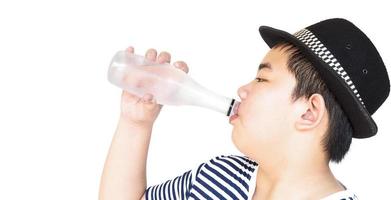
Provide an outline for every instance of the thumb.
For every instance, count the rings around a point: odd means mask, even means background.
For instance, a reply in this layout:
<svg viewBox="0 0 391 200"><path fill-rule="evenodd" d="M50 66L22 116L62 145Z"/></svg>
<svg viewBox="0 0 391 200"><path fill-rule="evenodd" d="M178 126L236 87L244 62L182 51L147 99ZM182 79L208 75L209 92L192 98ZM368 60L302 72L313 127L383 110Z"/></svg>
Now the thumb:
<svg viewBox="0 0 391 200"><path fill-rule="evenodd" d="M151 102L154 98L152 94L148 93L147 93L142 97L142 101L145 102Z"/></svg>
<svg viewBox="0 0 391 200"><path fill-rule="evenodd" d="M142 98L141 100L144 105L148 108L150 109L154 108L157 104L156 100L152 94L145 94Z"/></svg>

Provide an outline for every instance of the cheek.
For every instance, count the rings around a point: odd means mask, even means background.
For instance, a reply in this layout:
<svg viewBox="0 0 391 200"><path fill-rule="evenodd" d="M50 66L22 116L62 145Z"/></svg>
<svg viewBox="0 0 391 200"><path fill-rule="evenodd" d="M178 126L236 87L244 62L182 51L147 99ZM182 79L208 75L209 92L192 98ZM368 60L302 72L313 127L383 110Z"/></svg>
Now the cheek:
<svg viewBox="0 0 391 200"><path fill-rule="evenodd" d="M253 137L250 139L270 139L270 137L275 137L276 135L287 131L289 121L288 114L289 110L288 95L281 92L275 91L277 92L268 92L267 95L260 96L252 99L252 101L247 104L242 116L240 116L240 121L243 131L247 132L248 137Z"/></svg>
<svg viewBox="0 0 391 200"><path fill-rule="evenodd" d="M276 89L272 91L263 92L256 96L252 96L247 99L245 105L241 104L241 114L237 123L234 127L232 134L232 139L234 144L240 151L246 155L251 155L252 153L262 151L266 149L273 148L283 142L286 135L291 129L289 115L290 109L290 93Z"/></svg>

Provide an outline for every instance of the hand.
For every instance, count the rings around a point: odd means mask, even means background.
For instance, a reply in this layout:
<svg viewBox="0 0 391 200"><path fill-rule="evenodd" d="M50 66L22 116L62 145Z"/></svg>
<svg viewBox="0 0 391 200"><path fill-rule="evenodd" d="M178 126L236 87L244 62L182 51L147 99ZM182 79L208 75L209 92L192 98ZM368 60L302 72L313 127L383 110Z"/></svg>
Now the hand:
<svg viewBox="0 0 391 200"><path fill-rule="evenodd" d="M121 119L138 126L152 126L158 115L163 105L157 104L157 103L152 94L146 94L141 98L128 92L123 90L121 98ZM158 57L156 49L149 49L145 54L146 59L153 61L156 61L161 64L166 62L170 64L171 55L167 52L161 52ZM189 70L187 64L183 61L176 61L173 65L179 69L183 70L184 72L188 73ZM134 47L128 47L127 51L134 53Z"/></svg>

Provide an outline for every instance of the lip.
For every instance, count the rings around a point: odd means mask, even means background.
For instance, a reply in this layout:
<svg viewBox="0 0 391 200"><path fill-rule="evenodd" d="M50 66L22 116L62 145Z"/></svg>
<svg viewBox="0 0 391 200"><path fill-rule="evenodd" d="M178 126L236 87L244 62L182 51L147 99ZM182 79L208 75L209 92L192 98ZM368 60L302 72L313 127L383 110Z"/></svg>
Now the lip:
<svg viewBox="0 0 391 200"><path fill-rule="evenodd" d="M229 119L229 123L231 123L232 125L232 121L236 120L239 116L238 114L236 114L232 115Z"/></svg>
<svg viewBox="0 0 391 200"><path fill-rule="evenodd" d="M233 124L232 123L232 121L236 120L239 116L239 111L240 105L241 103L239 102L233 109L233 115L229 117L229 123Z"/></svg>
<svg viewBox="0 0 391 200"><path fill-rule="evenodd" d="M234 109L234 113L238 115L239 115L239 111L241 103L239 103L237 107Z"/></svg>

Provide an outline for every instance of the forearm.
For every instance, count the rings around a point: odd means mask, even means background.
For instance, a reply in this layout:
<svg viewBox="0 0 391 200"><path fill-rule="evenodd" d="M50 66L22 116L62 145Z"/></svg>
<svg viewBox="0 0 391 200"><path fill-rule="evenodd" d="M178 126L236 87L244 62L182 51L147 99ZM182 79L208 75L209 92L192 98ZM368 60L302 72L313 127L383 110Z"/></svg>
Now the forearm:
<svg viewBox="0 0 391 200"><path fill-rule="evenodd" d="M133 125L122 118L120 118L118 125L111 144L104 168L101 180L99 199L101 200L110 199L140 199L144 193L146 188L146 165L148 150L152 129L152 125L148 126L137 126Z"/></svg>

